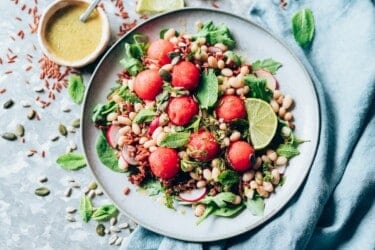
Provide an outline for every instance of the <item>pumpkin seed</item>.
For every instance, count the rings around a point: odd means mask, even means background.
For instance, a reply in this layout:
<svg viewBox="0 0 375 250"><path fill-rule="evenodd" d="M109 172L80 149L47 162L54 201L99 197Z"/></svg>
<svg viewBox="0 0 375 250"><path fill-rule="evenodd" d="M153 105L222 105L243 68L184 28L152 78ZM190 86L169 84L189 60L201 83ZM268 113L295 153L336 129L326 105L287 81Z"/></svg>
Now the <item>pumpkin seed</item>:
<svg viewBox="0 0 375 250"><path fill-rule="evenodd" d="M59 124L58 129L61 135L63 136L67 136L67 132L68 133L66 128L63 124Z"/></svg>
<svg viewBox="0 0 375 250"><path fill-rule="evenodd" d="M23 125L19 124L16 126L16 135L20 137L24 136L25 130Z"/></svg>
<svg viewBox="0 0 375 250"><path fill-rule="evenodd" d="M31 120L35 118L36 112L36 111L32 109L28 112L27 117L30 121Z"/></svg>
<svg viewBox="0 0 375 250"><path fill-rule="evenodd" d="M12 133L7 132L3 134L2 137L3 138L10 141L13 141L17 139L17 136L13 133Z"/></svg>
<svg viewBox="0 0 375 250"><path fill-rule="evenodd" d="M12 107L14 103L15 102L11 99L10 99L4 103L3 106L4 109L8 109Z"/></svg>
<svg viewBox="0 0 375 250"><path fill-rule="evenodd" d="M96 233L100 236L104 236L105 234L105 226L102 224L98 224L96 228Z"/></svg>
<svg viewBox="0 0 375 250"><path fill-rule="evenodd" d="M76 119L71 122L71 126L73 126L75 128L79 128L80 126L80 119Z"/></svg>
<svg viewBox="0 0 375 250"><path fill-rule="evenodd" d="M94 181L93 181L89 184L88 188L91 190L95 190L97 187L97 183Z"/></svg>
<svg viewBox="0 0 375 250"><path fill-rule="evenodd" d="M44 187L40 187L36 189L35 192L36 195L41 196L43 197L48 195L50 194L50 190L48 188Z"/></svg>

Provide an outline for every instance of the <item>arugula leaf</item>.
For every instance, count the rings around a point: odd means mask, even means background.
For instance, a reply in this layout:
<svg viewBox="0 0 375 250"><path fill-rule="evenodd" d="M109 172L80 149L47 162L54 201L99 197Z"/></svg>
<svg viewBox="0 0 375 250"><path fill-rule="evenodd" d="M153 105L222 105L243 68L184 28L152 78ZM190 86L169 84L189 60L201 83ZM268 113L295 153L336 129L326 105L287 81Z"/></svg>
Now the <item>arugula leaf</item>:
<svg viewBox="0 0 375 250"><path fill-rule="evenodd" d="M86 160L84 156L79 154L73 153L67 153L62 155L57 158L56 163L66 170L78 170L86 166Z"/></svg>
<svg viewBox="0 0 375 250"><path fill-rule="evenodd" d="M252 199L248 199L245 204L246 206L254 216L262 216L264 213L265 204L263 198L259 197L255 197Z"/></svg>
<svg viewBox="0 0 375 250"><path fill-rule="evenodd" d="M305 8L295 13L292 18L292 28L294 37L297 43L302 47L306 47L310 44L313 39L314 35L315 27L313 14L311 10L307 8Z"/></svg>
<svg viewBox="0 0 375 250"><path fill-rule="evenodd" d="M226 51L224 54L225 58L230 59L236 66L240 66L242 64L242 60L241 57L236 54L232 51Z"/></svg>
<svg viewBox="0 0 375 250"><path fill-rule="evenodd" d="M281 66L282 68L282 64L278 62L273 60L272 58L267 58L269 59L259 60L255 61L251 66L253 71L255 71L259 69L265 69L271 73L272 74L276 74L276 72Z"/></svg>
<svg viewBox="0 0 375 250"><path fill-rule="evenodd" d="M118 212L117 208L112 204L107 204L99 207L92 215L92 219L96 220L97 221L106 221L115 216Z"/></svg>
<svg viewBox="0 0 375 250"><path fill-rule="evenodd" d="M168 133L163 139L160 143L160 146L172 148L177 148L185 146L188 142L189 141L190 133L188 132L176 132L172 133Z"/></svg>
<svg viewBox="0 0 375 250"><path fill-rule="evenodd" d="M149 196L153 196L157 195L162 192L164 191L164 189L160 181L154 179L150 179L145 183L141 186L147 190Z"/></svg>
<svg viewBox="0 0 375 250"><path fill-rule="evenodd" d="M197 94L197 98L199 102L201 108L203 108L207 109L215 105L216 102L218 98L218 81L213 69L209 69L207 73L203 73L201 78L202 78L198 88Z"/></svg>
<svg viewBox="0 0 375 250"><path fill-rule="evenodd" d="M120 96L123 100L133 104L136 103L141 103L142 101L132 92L131 92L127 86L121 86L115 93Z"/></svg>
<svg viewBox="0 0 375 250"><path fill-rule="evenodd" d="M105 125L107 124L107 120L106 118L108 114L116 111L118 107L117 103L115 101L111 101L105 104L97 104L94 108L93 110L92 121L96 123L96 124Z"/></svg>
<svg viewBox="0 0 375 250"><path fill-rule="evenodd" d="M118 159L116 155L116 151L112 149L110 145L108 143L104 135L101 133L98 138L96 142L96 150L99 158L102 163L107 167L113 171L122 173L126 171L124 170L119 168L118 163Z"/></svg>
<svg viewBox="0 0 375 250"><path fill-rule="evenodd" d="M88 222L92 216L93 210L91 201L86 195L82 197L80 201L79 212L83 221L86 222Z"/></svg>
<svg viewBox="0 0 375 250"><path fill-rule="evenodd" d="M219 182L223 185L230 186L235 184L239 182L239 174L236 172L232 170L225 170L219 174L218 178Z"/></svg>
<svg viewBox="0 0 375 250"><path fill-rule="evenodd" d="M273 96L273 92L269 89L267 88L266 81L265 79L261 79L252 74L249 74L244 77L245 84L249 86L251 90L250 93L250 97L261 99L267 102L269 102Z"/></svg>
<svg viewBox="0 0 375 250"><path fill-rule="evenodd" d="M242 211L245 206L242 204L240 205L234 206L230 206L219 208L214 210L212 214L217 216L226 217L231 217L237 214L241 211Z"/></svg>
<svg viewBox="0 0 375 250"><path fill-rule="evenodd" d="M200 37L202 37L206 38L207 43L211 45L213 45L217 43L222 43L228 47L230 49L234 48L235 46L235 42L232 37L232 36L228 27L223 24L220 24L215 26L212 21L210 21L205 23L197 33L197 34L193 35L193 39L195 40Z"/></svg>
<svg viewBox="0 0 375 250"><path fill-rule="evenodd" d="M228 203L232 203L236 195L234 193L230 192L222 192L214 196L207 196L200 201L200 203L207 204L213 203L217 205L219 207L226 207Z"/></svg>
<svg viewBox="0 0 375 250"><path fill-rule="evenodd" d="M73 101L77 104L80 104L82 101L84 96L85 90L85 86L83 83L83 81L82 76L78 75L70 75L68 82L68 91L69 95Z"/></svg>
<svg viewBox="0 0 375 250"><path fill-rule="evenodd" d="M154 118L156 116L156 112L150 109L143 109L142 111L141 109L135 117L133 121L133 122L138 123L144 123L151 122Z"/></svg>
<svg viewBox="0 0 375 250"><path fill-rule="evenodd" d="M280 156L284 156L289 159L295 156L300 154L300 153L296 145L292 144L280 144L276 150L276 153Z"/></svg>
<svg viewBox="0 0 375 250"><path fill-rule="evenodd" d="M145 36L139 35L134 35L133 38L134 43L125 43L125 56L120 62L125 69L129 74L134 76L144 69L144 66L141 59L146 53L147 48L148 44L145 38Z"/></svg>

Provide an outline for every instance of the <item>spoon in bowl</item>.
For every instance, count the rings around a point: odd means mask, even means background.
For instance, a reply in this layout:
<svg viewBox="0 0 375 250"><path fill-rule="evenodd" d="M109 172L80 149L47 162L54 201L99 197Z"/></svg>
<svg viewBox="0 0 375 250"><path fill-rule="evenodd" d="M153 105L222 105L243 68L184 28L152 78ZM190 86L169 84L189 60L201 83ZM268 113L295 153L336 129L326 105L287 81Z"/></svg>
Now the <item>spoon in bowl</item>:
<svg viewBox="0 0 375 250"><path fill-rule="evenodd" d="M102 0L93 0L89 5L88 7L83 14L80 15L80 21L82 22L86 22L86 21L92 12L99 3Z"/></svg>

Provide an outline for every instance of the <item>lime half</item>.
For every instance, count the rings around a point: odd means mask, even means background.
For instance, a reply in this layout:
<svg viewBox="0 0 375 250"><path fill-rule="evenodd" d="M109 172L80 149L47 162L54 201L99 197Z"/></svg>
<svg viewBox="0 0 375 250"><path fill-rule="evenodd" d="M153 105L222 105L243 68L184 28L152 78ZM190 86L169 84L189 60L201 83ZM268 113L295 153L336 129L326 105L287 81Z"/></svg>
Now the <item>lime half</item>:
<svg viewBox="0 0 375 250"><path fill-rule="evenodd" d="M270 104L260 99L253 98L249 98L245 100L246 110L248 115L249 125L250 139L253 146L255 150L263 149L270 143L274 136L276 132L278 123L277 117Z"/></svg>
<svg viewBox="0 0 375 250"><path fill-rule="evenodd" d="M136 8L136 12L141 13L166 12L164 11L167 11L182 8L184 7L184 0L138 0L138 2Z"/></svg>

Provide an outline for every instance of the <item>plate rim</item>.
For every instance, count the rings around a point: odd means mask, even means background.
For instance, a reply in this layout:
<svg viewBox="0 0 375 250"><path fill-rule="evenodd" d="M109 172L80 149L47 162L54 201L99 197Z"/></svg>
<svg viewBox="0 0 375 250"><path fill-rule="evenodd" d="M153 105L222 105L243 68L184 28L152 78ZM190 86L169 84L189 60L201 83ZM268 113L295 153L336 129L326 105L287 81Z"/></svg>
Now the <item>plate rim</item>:
<svg viewBox="0 0 375 250"><path fill-rule="evenodd" d="M135 218L126 211L116 206L116 207L130 219L134 221L141 226L160 235L184 241L199 242L209 242L226 239L241 235L254 229L271 221L270 219L283 210L301 188L308 176L312 166L315 162L320 142L321 132L321 105L317 89L310 74L303 63L289 45L272 32L248 18L227 11L203 7L186 7L180 9L174 10L156 15L135 26L125 34L118 39L102 56L96 66L90 78L85 92L84 99L82 103L81 114L80 118L82 123L80 133L81 140L84 154L91 172L99 185L102 186L100 181L89 161L87 150L84 141L85 141L84 128L85 127L84 118L89 111L87 107L88 94L92 86L94 79L105 59L111 54L114 49L136 30L153 21L168 15L175 15L181 12L198 11L205 11L223 14L236 19L240 19L258 28L269 35L283 46L293 58L301 67L304 75L308 79L308 84L312 87L314 98L316 102L317 118L316 143L312 157L311 163L304 169L303 176L297 183L297 188L290 192L284 202L281 202L278 206L273 208L270 212L255 223L243 228L235 233L223 234L216 237L207 238L203 240L190 237L185 237L183 235L171 233L151 225L146 225ZM113 200L106 190L102 189L108 200L115 204Z"/></svg>

